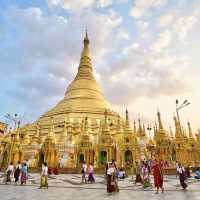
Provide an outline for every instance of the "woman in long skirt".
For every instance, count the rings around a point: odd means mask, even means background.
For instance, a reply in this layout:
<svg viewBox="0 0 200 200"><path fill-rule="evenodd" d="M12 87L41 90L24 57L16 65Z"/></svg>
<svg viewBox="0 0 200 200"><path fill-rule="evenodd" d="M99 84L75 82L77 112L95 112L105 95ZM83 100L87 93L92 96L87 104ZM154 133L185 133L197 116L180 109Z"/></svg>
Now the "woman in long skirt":
<svg viewBox="0 0 200 200"><path fill-rule="evenodd" d="M116 176L117 176L116 170L115 166L110 163L108 167L107 174L107 192L110 193L115 192L119 192L119 190Z"/></svg>
<svg viewBox="0 0 200 200"><path fill-rule="evenodd" d="M95 182L94 173L94 168L92 162L89 167L88 174L88 182L92 182L91 183Z"/></svg>
<svg viewBox="0 0 200 200"><path fill-rule="evenodd" d="M149 173L149 169L147 163L144 162L142 168L142 174L143 184L143 188L146 188L151 186Z"/></svg>
<svg viewBox="0 0 200 200"><path fill-rule="evenodd" d="M14 168L13 163L11 162L8 167L6 171L6 178L5 183L7 184L9 181L11 185L11 175L13 174Z"/></svg>
<svg viewBox="0 0 200 200"><path fill-rule="evenodd" d="M21 170L21 185L26 184L28 172L28 168L26 163L24 163Z"/></svg>
<svg viewBox="0 0 200 200"><path fill-rule="evenodd" d="M183 189L183 190L187 190L186 189L188 186L186 182L187 177L186 179L186 173L184 167L180 164L182 163L179 163L177 168L177 172L179 175L180 183Z"/></svg>
<svg viewBox="0 0 200 200"><path fill-rule="evenodd" d="M138 163L139 162L136 162L135 171L136 177L135 182L135 184L138 183L144 184L143 183L141 176L141 172L140 174L141 171L140 167Z"/></svg>
<svg viewBox="0 0 200 200"><path fill-rule="evenodd" d="M115 184L114 183L115 188L115 192L119 192L118 182L117 178L118 174L116 164L113 165L114 171L113 176L113 180Z"/></svg>
<svg viewBox="0 0 200 200"><path fill-rule="evenodd" d="M162 164L157 162L157 161L156 159L152 168L153 170L154 182L154 186L155 186L157 190L156 193L157 195L159 192L159 188L161 188L162 192L164 192L163 183L163 169Z"/></svg>
<svg viewBox="0 0 200 200"><path fill-rule="evenodd" d="M21 164L19 160L18 163L16 166L14 174L15 182L16 184L19 180L19 178L21 170Z"/></svg>
<svg viewBox="0 0 200 200"><path fill-rule="evenodd" d="M46 187L47 189L48 187L48 178L47 180L48 174L48 167L46 162L44 162L43 165L41 175L40 188Z"/></svg>
<svg viewBox="0 0 200 200"><path fill-rule="evenodd" d="M114 172L114 168L113 168L111 163L108 164L107 175L107 192L110 193L114 192L114 183L112 181L113 174Z"/></svg>

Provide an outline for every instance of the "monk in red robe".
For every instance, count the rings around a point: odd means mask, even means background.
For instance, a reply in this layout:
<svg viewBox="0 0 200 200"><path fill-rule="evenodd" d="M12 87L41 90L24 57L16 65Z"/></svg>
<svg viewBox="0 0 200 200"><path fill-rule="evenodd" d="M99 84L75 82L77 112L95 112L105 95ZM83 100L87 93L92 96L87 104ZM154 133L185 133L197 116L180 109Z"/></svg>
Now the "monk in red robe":
<svg viewBox="0 0 200 200"><path fill-rule="evenodd" d="M159 192L159 188L161 188L162 192L164 192L163 183L163 167L162 163L158 162L157 161L156 159L152 168L153 170L154 181L154 185L157 189L156 194L160 193Z"/></svg>

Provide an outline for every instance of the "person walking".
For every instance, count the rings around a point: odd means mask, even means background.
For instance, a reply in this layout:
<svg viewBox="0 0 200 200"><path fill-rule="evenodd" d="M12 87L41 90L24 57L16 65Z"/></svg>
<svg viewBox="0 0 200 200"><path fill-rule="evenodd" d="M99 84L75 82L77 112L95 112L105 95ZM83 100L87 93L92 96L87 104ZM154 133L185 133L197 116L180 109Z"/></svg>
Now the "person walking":
<svg viewBox="0 0 200 200"><path fill-rule="evenodd" d="M90 163L88 171L88 182L92 182L91 183L95 182L94 173L94 168L92 163Z"/></svg>
<svg viewBox="0 0 200 200"><path fill-rule="evenodd" d="M87 170L87 166L85 161L84 160L82 167L82 172L81 170L82 174L82 184L83 182L87 183L86 176Z"/></svg>
<svg viewBox="0 0 200 200"><path fill-rule="evenodd" d="M21 171L22 165L21 167L21 163L22 162L18 161L17 166L16 164L14 175L16 185L17 184L19 180L19 178Z"/></svg>
<svg viewBox="0 0 200 200"><path fill-rule="evenodd" d="M26 184L27 179L28 175L28 167L26 163L23 163L21 170L21 185Z"/></svg>
<svg viewBox="0 0 200 200"><path fill-rule="evenodd" d="M154 180L154 185L156 188L157 189L156 194L160 193L159 192L159 188L161 188L162 192L164 192L163 181L163 164L162 166L161 162L157 162L157 161L156 159L152 167Z"/></svg>
<svg viewBox="0 0 200 200"><path fill-rule="evenodd" d="M139 183L143 184L143 182L141 176L141 167L140 167L138 162L136 160L135 167L135 173L136 175L135 184Z"/></svg>
<svg viewBox="0 0 200 200"><path fill-rule="evenodd" d="M113 180L114 168L113 168L111 163L108 164L107 175L107 192L110 193L114 192L114 184Z"/></svg>
<svg viewBox="0 0 200 200"><path fill-rule="evenodd" d="M179 176L180 182L181 187L182 185L183 190L187 190L186 189L188 186L186 182L186 178L187 179L185 170L181 163L178 163L177 172Z"/></svg>
<svg viewBox="0 0 200 200"><path fill-rule="evenodd" d="M147 163L145 162L143 162L142 171L141 169L142 173L143 187L144 188L150 187L151 186L149 172L149 168Z"/></svg>
<svg viewBox="0 0 200 200"><path fill-rule="evenodd" d="M14 167L12 162L11 161L6 171L6 178L5 183L6 185L9 181L11 185L11 175L12 175L14 171Z"/></svg>
<svg viewBox="0 0 200 200"><path fill-rule="evenodd" d="M119 190L117 180L117 175L116 166L114 164L110 163L109 162L107 173L107 191L110 195L111 194L114 192L119 192Z"/></svg>
<svg viewBox="0 0 200 200"><path fill-rule="evenodd" d="M40 185L40 189L44 187L48 188L48 167L46 162L44 162L42 168L41 176Z"/></svg>

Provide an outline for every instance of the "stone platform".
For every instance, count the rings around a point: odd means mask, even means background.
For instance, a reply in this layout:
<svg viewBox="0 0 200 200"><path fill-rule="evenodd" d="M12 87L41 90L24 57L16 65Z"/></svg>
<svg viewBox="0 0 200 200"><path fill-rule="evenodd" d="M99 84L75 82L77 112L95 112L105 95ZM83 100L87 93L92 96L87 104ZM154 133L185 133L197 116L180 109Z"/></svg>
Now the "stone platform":
<svg viewBox="0 0 200 200"><path fill-rule="evenodd" d="M154 188L150 188L144 190L141 185L135 185L133 182L134 177L130 176L124 180L119 181L120 192L112 195L107 194L105 182L104 177L100 175L96 175L96 183L92 184L81 184L81 174L55 175L51 175L49 178L49 189L38 189L40 180L40 174L30 174L26 186L15 185L14 183L6 185L3 184L4 176L0 174L0 199L3 200L39 200L43 199L50 200L56 199L63 200L94 200L115 199L126 200L130 199L147 200L167 199L185 200L183 199L192 200L200 200L200 181L194 180L192 177L188 182L189 187L187 191L182 191L179 184L179 179L174 176L165 176L164 187L165 185L165 190L164 194L160 194L156 195Z"/></svg>

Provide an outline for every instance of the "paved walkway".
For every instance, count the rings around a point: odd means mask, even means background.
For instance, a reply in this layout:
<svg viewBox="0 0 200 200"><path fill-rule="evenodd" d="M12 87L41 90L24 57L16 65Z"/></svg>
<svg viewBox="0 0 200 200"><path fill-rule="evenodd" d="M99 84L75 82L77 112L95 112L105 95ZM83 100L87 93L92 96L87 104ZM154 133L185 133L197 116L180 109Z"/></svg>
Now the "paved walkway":
<svg viewBox="0 0 200 200"><path fill-rule="evenodd" d="M190 179L188 182L189 186L187 191L182 191L179 185L179 180L174 176L165 176L165 183L164 181L165 190L164 194L156 195L154 190L151 188L144 190L141 185L137 185L133 184L132 176L127 178L127 179L119 181L120 192L112 195L108 195L106 191L106 187L103 176L99 175L96 175L96 184L81 184L81 175L51 175L49 178L49 189L38 189L40 180L40 174L30 174L26 186L15 185L13 182L11 185L3 185L4 176L0 174L0 200L39 200L43 199L48 200L68 200L66 199L75 200L85 200L83 199L92 200L117 199L124 200L133 199L144 200L148 199L149 200L166 199L183 200L185 199L190 200L200 200L200 182L193 179Z"/></svg>

